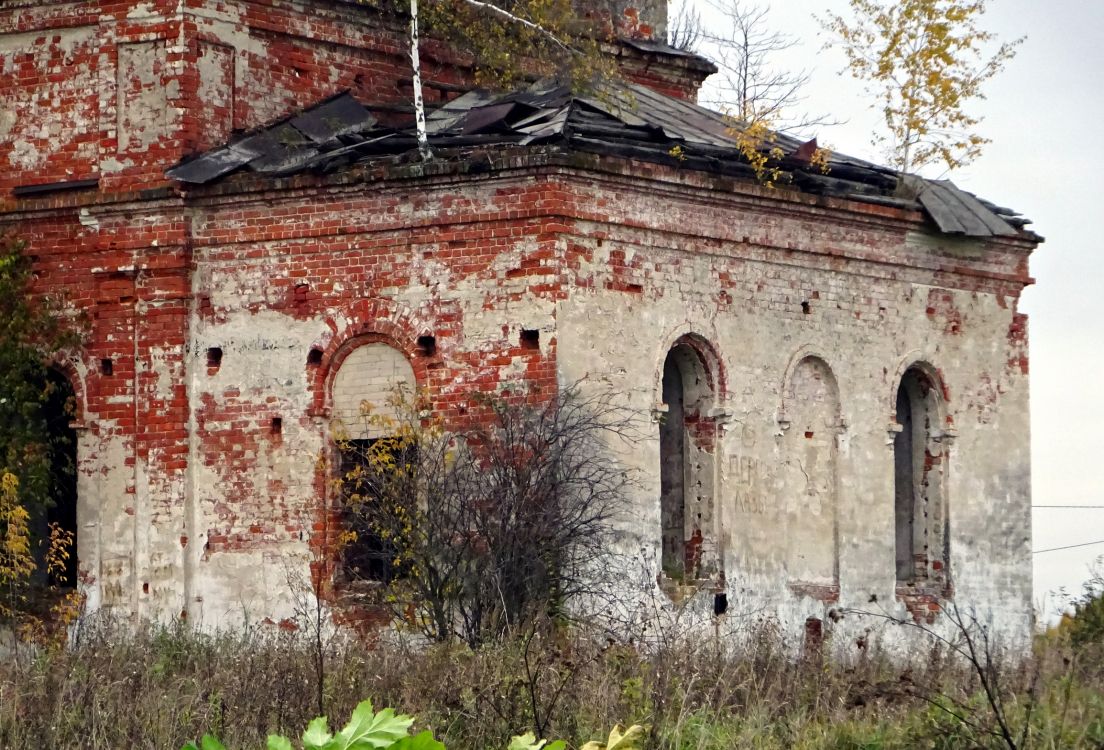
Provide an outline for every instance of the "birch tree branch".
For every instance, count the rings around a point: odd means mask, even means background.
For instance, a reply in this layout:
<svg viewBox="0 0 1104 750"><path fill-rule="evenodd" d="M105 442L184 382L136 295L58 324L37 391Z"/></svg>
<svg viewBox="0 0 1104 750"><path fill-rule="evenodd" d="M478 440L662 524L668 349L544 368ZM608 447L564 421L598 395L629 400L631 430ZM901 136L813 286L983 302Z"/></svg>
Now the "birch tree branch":
<svg viewBox="0 0 1104 750"><path fill-rule="evenodd" d="M553 33L539 24L516 15L492 3L481 0L463 0L470 6L493 13L514 23L519 24L534 31L548 39L568 53L575 54L576 50L564 42Z"/></svg>
<svg viewBox="0 0 1104 750"><path fill-rule="evenodd" d="M420 62L418 16L418 5L417 0L410 0L410 56L412 68L413 99L418 149L423 160L428 160L432 158L433 154L428 142L422 82L420 72Z"/></svg>

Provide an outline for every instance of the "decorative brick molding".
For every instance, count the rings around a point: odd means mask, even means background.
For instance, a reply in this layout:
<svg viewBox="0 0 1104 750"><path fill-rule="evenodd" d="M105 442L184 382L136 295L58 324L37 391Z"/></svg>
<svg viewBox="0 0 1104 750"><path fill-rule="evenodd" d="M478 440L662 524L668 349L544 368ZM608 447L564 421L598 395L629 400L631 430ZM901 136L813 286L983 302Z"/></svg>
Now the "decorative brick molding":
<svg viewBox="0 0 1104 750"><path fill-rule="evenodd" d="M787 585L790 591L796 595L811 598L826 604L834 604L839 601L840 591L839 583L830 583L830 584L795 581L791 581Z"/></svg>

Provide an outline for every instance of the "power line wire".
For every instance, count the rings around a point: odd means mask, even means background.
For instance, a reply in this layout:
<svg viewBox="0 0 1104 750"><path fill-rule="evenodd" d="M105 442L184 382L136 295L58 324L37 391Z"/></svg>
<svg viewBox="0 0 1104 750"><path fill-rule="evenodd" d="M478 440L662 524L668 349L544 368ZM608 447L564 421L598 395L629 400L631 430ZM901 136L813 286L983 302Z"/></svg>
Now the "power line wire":
<svg viewBox="0 0 1104 750"><path fill-rule="evenodd" d="M1104 509L1104 505L1075 505L1071 504L1067 505L1057 504L1041 504L1039 505L1032 505L1031 508L1060 508L1083 509Z"/></svg>
<svg viewBox="0 0 1104 750"><path fill-rule="evenodd" d="M1032 554L1038 554L1069 549L1090 546L1104 544L1104 540L1099 540L1097 541L1069 545L1033 551Z"/></svg>

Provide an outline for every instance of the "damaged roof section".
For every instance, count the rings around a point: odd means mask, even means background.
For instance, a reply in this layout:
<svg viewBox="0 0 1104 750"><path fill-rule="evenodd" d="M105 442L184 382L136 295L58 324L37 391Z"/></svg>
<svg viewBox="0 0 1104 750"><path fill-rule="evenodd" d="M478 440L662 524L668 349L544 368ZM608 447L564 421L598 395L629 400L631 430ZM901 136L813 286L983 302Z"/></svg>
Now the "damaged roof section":
<svg viewBox="0 0 1104 750"><path fill-rule="evenodd" d="M167 174L170 178L193 184L207 184L242 168L265 174L285 175L311 169L353 151L367 140L362 134L373 130L377 124L376 118L359 102L347 94L341 94L322 102L293 117L285 118L219 148L214 149L168 170Z"/></svg>
<svg viewBox="0 0 1104 750"><path fill-rule="evenodd" d="M738 123L718 112L632 84L606 87L588 95L578 95L563 86L540 82L530 88L502 95L480 90L468 92L427 114L427 131L432 148L452 153L478 147L542 145L649 161L718 174L753 178L755 173L739 147L736 136ZM386 124L373 115L373 109L347 94L341 94L167 170L168 177L187 183L206 185L241 169L279 177L309 171L328 172L357 162L405 154L417 147L413 123ZM1030 221L1010 210L979 199L946 180L928 180L837 153L829 154L827 174L810 163L816 145L779 133L761 147L763 151L778 149L782 158L774 161L792 185L805 192L923 211L944 234L972 237L1014 236Z"/></svg>

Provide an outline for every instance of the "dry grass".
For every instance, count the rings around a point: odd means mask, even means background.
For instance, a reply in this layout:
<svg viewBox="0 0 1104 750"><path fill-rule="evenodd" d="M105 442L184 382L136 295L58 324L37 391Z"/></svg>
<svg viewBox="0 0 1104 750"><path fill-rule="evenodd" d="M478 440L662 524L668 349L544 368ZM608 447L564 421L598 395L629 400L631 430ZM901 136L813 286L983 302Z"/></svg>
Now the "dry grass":
<svg viewBox="0 0 1104 750"><path fill-rule="evenodd" d="M818 748L1005 747L972 672L934 652L924 665L901 671L874 653L844 667L787 657L774 634L765 629L747 648L720 650L712 643L671 643L646 656L628 647L559 632L513 639L474 651L453 645L423 649L343 647L331 653L325 681L326 713L341 719L364 697L418 716L419 726L432 728L452 750L503 748L511 735L536 726L544 736L565 737L579 744L617 722L640 722L652 727L651 747L671 750L747 748ZM270 731L296 735L314 714L316 675L308 642L294 634L268 630L206 637L180 629L124 637L116 627L85 627L70 651L21 653L0 667L0 747L115 748L176 748L206 731L214 731L232 748L259 748ZM1104 653L1097 646L1073 652L1064 644L1044 640L1035 661L1001 673L1002 698L1018 744L1026 715L1031 730L1021 748L1104 747Z"/></svg>

